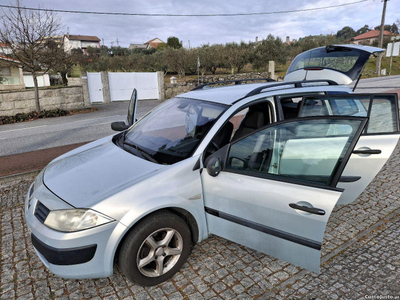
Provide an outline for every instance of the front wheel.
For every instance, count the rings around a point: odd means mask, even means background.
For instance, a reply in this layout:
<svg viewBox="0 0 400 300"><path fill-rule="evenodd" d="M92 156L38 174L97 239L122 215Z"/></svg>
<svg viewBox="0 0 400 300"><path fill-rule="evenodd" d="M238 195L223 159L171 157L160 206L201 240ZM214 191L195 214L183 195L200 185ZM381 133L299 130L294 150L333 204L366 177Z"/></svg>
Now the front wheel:
<svg viewBox="0 0 400 300"><path fill-rule="evenodd" d="M185 221L175 214L166 211L162 211L153 214L140 221L129 233L122 245L119 254L118 265L124 275L136 283L147 286L156 285L169 279L180 269L185 262L190 252L191 242L191 236L190 231Z"/></svg>

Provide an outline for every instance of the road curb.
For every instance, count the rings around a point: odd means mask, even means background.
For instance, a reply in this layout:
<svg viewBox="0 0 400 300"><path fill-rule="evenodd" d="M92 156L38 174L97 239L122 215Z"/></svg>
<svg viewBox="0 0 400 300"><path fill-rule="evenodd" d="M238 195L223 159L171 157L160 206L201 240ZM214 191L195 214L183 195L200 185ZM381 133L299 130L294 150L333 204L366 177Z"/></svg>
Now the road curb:
<svg viewBox="0 0 400 300"><path fill-rule="evenodd" d="M0 186L1 188L3 184L6 184L13 181L19 180L28 179L31 177L35 177L41 170L42 169L36 169L38 170L29 171L21 173L3 176L0 176Z"/></svg>
<svg viewBox="0 0 400 300"><path fill-rule="evenodd" d="M31 171L12 175L0 177L0 210L11 209L22 205L29 187L34 180L34 179L41 170L34 170L36 171Z"/></svg>

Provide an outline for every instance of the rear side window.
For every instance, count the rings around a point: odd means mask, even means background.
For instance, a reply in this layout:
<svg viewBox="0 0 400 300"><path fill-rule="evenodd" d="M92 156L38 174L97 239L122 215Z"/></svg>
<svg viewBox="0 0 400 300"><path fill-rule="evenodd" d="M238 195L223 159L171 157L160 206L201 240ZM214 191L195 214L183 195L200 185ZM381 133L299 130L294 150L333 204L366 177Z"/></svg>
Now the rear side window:
<svg viewBox="0 0 400 300"><path fill-rule="evenodd" d="M394 94L366 95L347 95L328 95L313 97L305 97L299 112L299 117L320 116L336 115L339 116L352 116L369 117L369 121L367 125L364 134L398 133L398 111L397 98Z"/></svg>

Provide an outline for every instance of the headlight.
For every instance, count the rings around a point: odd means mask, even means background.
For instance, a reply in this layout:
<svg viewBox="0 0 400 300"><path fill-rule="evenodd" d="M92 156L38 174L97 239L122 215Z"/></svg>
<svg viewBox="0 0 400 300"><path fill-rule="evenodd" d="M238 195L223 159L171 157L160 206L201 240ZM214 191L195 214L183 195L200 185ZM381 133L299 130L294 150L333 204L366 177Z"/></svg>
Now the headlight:
<svg viewBox="0 0 400 300"><path fill-rule="evenodd" d="M114 221L114 220L106 216L92 210L86 209L69 209L67 210L55 210L50 212L45 221L44 224L49 227L56 230L64 232L71 232L78 231L94 227L108 223Z"/></svg>

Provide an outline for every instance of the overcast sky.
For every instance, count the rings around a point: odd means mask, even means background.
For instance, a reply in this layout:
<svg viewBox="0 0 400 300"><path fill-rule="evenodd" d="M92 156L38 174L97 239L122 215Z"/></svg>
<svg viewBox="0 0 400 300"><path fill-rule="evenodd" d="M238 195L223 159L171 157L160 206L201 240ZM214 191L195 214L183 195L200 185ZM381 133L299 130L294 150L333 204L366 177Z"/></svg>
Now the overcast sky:
<svg viewBox="0 0 400 300"><path fill-rule="evenodd" d="M321 10L257 16L213 17L154 17L97 15L58 13L65 27L65 34L68 29L70 34L94 35L104 40L105 45L117 44L117 37L120 45L126 47L131 43L143 43L150 39L157 37L166 42L168 37L175 36L182 40L185 47L189 45L193 47L206 44L247 41L253 40L258 36L260 40L270 34L280 37L284 40L289 35L291 39L311 35L335 33L345 26L351 26L355 31L366 24L372 27L380 24L383 4L380 0L369 0L362 3ZM218 0L119 0L93 0L89 1L75 0L62 1L58 0L22 0L23 5L27 7L41 7L57 9L105 12L185 14L253 13L315 8L355 2L358 0ZM386 24L391 24L400 18L400 0L391 0L387 2ZM10 4L10 0L6 1L0 0L0 4Z"/></svg>

